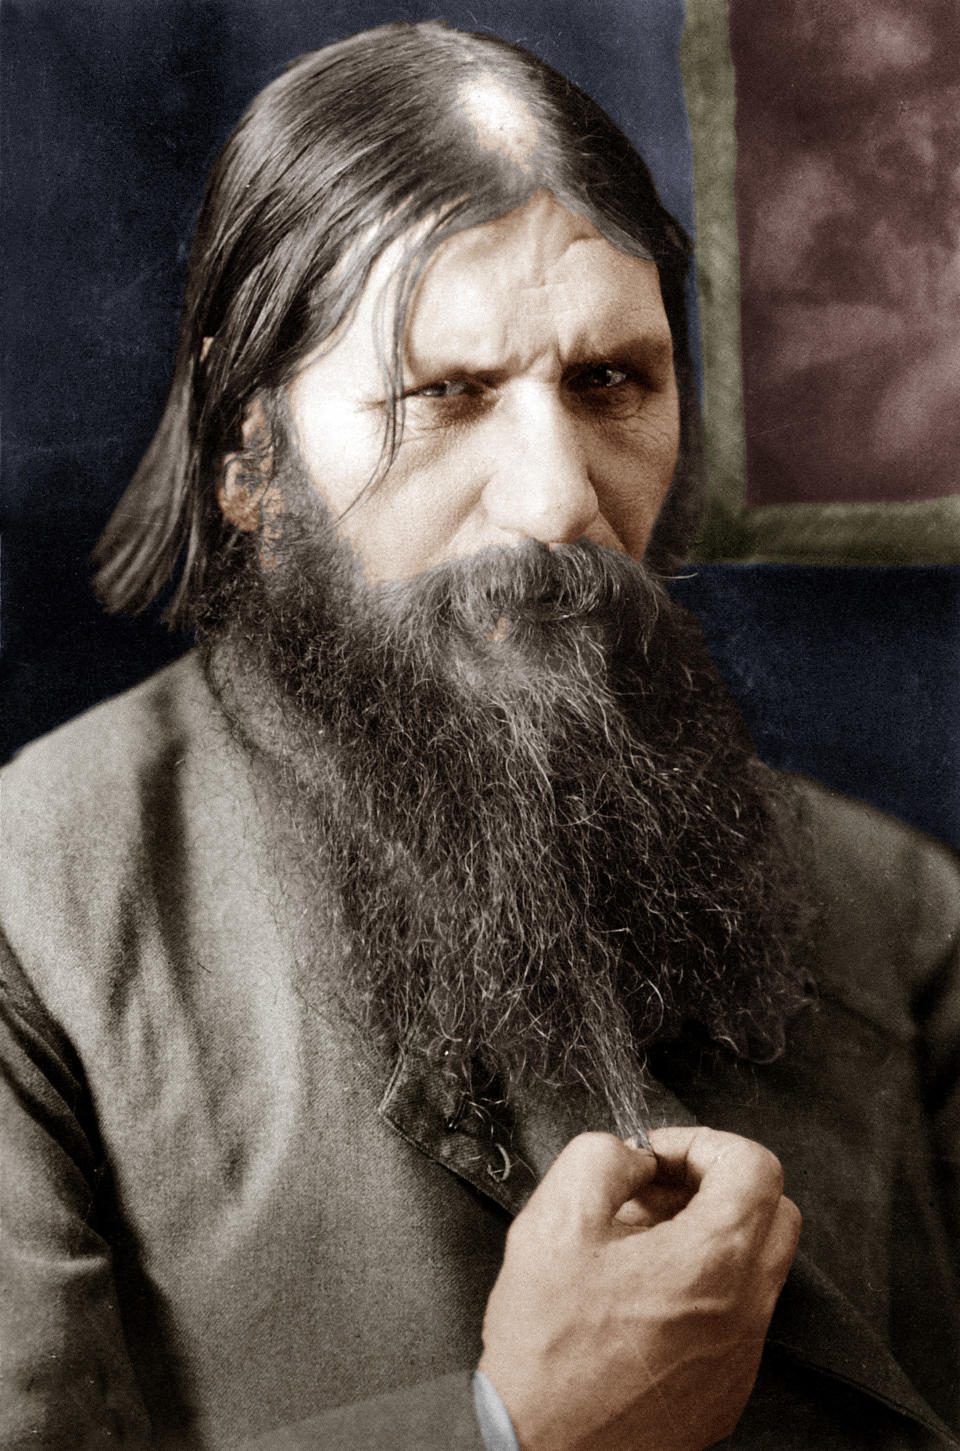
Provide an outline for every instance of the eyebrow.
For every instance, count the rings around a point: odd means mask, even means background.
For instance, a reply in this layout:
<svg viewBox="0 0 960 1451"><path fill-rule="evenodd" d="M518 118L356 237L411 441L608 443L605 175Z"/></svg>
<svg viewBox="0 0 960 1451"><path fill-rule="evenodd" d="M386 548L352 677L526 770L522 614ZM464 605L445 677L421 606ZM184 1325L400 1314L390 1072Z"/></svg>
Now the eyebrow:
<svg viewBox="0 0 960 1451"><path fill-rule="evenodd" d="M669 326L656 326L649 330L591 328L588 323L560 350L560 362L564 370L585 364L606 361L639 364L656 369L669 367L674 359L673 339ZM512 362L509 357L496 363L486 362L475 352L469 339L458 346L456 338L448 338L428 355L412 358L405 345L403 351L404 382L435 380L446 375L464 375L495 380L511 372Z"/></svg>
<svg viewBox="0 0 960 1451"><path fill-rule="evenodd" d="M639 333L632 331L594 340L594 336L587 333L575 339L568 352L569 363L606 358L640 360L657 365L671 363L673 355L673 337L668 326Z"/></svg>

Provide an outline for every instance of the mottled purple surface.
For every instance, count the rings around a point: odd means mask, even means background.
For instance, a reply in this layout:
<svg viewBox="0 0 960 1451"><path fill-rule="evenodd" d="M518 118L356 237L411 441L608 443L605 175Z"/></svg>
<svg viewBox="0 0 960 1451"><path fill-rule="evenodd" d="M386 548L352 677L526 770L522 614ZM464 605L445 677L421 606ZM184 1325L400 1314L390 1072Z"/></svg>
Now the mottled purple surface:
<svg viewBox="0 0 960 1451"><path fill-rule="evenodd" d="M945 0L731 0L731 40L737 76L738 181L749 505L803 501L920 500L960 492L960 5Z"/></svg>

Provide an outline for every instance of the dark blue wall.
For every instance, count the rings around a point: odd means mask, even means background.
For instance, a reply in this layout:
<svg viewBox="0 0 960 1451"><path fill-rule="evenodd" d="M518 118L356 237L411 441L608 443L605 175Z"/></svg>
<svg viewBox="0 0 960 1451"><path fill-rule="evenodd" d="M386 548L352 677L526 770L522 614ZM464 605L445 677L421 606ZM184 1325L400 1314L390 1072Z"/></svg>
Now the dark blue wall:
<svg viewBox="0 0 960 1451"><path fill-rule="evenodd" d="M676 582L675 593L702 616L714 657L743 708L761 756L773 765L808 774L876 805L960 848L960 567L874 567L840 568L768 565L700 566L691 578Z"/></svg>
<svg viewBox="0 0 960 1451"><path fill-rule="evenodd" d="M104 696L135 681L185 646L152 620L125 621L103 618L89 592L89 551L152 434L162 408L193 221L206 168L248 99L292 57L339 35L390 19L433 18L437 4L359 0L5 0L2 11L5 291L0 325L4 354L3 755ZM960 844L960 570L842 570L713 566L676 587L703 615L718 659L744 706L762 753L771 761L821 777ZM646 153L668 205L691 226L690 158L675 51L683 13L680 0L455 0L441 8L452 24L492 29L532 47L596 96Z"/></svg>

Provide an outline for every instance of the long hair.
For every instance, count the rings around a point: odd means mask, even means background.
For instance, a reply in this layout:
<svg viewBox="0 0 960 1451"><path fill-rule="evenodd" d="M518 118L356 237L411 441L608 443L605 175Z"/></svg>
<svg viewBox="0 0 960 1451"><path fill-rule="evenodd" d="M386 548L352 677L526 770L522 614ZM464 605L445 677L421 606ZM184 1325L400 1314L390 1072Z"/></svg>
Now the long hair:
<svg viewBox="0 0 960 1451"><path fill-rule="evenodd" d="M588 220L620 251L656 262L673 341L681 405L681 461L647 555L664 567L683 551L699 502L699 428L687 339L684 287L691 249L685 233L661 205L650 172L628 139L588 96L537 57L495 36L450 30L441 22L383 25L303 56L255 97L209 174L191 252L182 319L166 408L158 431L98 543L96 587L108 609L140 611L175 580L165 615L172 623L190 624L212 568L221 574L237 551L238 531L221 514L214 487L225 454L240 451L243 410L256 392L275 399L305 358L350 315L375 260L396 237L414 236L399 265L392 328L380 347L388 400L381 461L371 486L391 464L402 429L401 347L406 308L431 254L451 234L505 215L543 188ZM463 100L475 83L497 85L522 106L531 121L529 148L490 147Z"/></svg>

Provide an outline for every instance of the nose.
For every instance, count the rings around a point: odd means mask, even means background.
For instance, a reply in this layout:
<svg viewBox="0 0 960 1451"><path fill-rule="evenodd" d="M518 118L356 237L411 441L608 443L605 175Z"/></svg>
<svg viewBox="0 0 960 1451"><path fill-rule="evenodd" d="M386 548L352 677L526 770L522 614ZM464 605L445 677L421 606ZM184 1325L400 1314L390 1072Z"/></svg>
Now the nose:
<svg viewBox="0 0 960 1451"><path fill-rule="evenodd" d="M514 397L502 399L497 412L495 436L489 441L495 451L492 470L484 490L484 506L489 521L505 541L516 545L529 537L548 544L566 544L580 538L597 517L599 506L590 473L586 443L575 419L565 407L562 398L546 384L530 382L518 386Z"/></svg>

